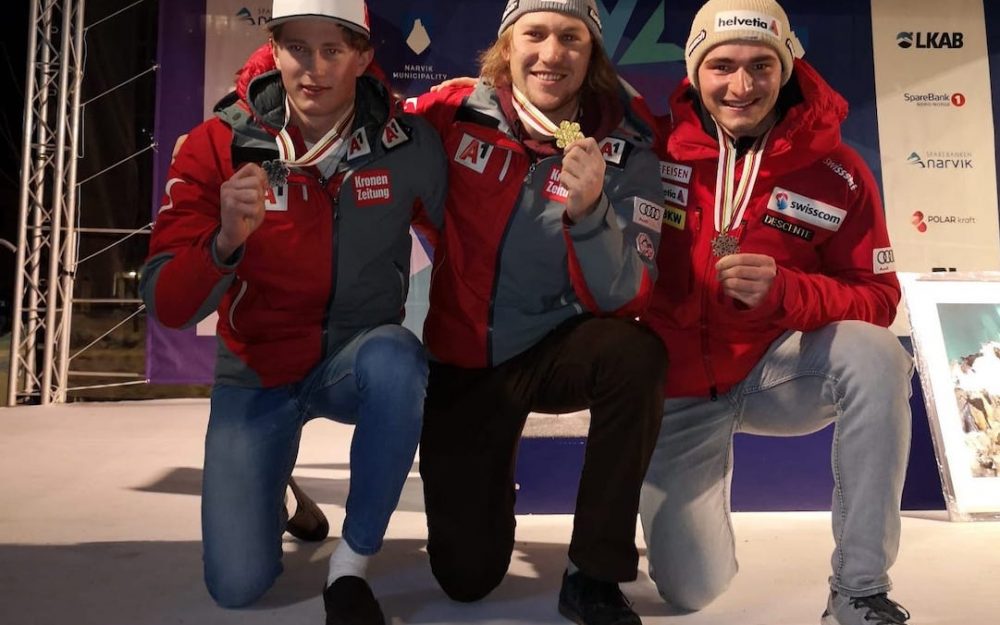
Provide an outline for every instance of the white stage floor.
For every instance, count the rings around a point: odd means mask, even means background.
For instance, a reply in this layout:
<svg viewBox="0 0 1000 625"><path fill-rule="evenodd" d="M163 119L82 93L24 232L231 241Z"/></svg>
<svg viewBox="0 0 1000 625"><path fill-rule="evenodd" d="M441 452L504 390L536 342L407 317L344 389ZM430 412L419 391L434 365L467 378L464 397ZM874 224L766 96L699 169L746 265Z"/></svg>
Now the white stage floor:
<svg viewBox="0 0 1000 625"><path fill-rule="evenodd" d="M302 624L323 622L321 591L334 538L317 546L290 540L285 543L285 574L257 606L236 612L215 608L201 582L199 511L200 469L208 400L175 400L149 402L6 408L0 411L0 625ZM382 552L373 562L369 577L391 623L464 624L567 623L554 607L572 522L569 516L519 516L517 550L508 578L490 597L474 605L455 604L442 595L431 576L424 551L425 528L419 479L414 467ZM623 587L647 625L816 625L826 600L831 548L828 513L744 513L735 516L741 571L728 593L699 614L675 615L660 601L644 570L636 582ZM892 572L896 587L892 596L914 613L913 624L956 625L998 623L1000 608L1000 523L955 524L947 522L943 511L905 515L901 554ZM335 535L342 521L350 427L316 420L305 429L296 475L328 514Z"/></svg>

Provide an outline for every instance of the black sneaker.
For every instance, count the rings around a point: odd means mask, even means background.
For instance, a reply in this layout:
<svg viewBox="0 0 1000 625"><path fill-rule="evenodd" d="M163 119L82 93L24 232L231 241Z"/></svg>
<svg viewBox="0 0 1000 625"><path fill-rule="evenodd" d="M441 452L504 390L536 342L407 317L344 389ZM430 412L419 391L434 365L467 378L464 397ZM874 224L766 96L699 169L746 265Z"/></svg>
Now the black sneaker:
<svg viewBox="0 0 1000 625"><path fill-rule="evenodd" d="M354 576L344 576L336 579L323 593L326 616L326 625L385 625L385 619L378 602L374 596L370 587L364 579Z"/></svg>
<svg viewBox="0 0 1000 625"><path fill-rule="evenodd" d="M909 612L899 604L889 599L886 593L877 594L865 597L853 598L831 591L828 601L828 605L821 618L821 625L904 625L910 617Z"/></svg>
<svg viewBox="0 0 1000 625"><path fill-rule="evenodd" d="M329 524L325 516L316 503L297 485L294 478L290 478L288 484L296 500L297 505L295 514L287 520L286 531L303 541L316 542L323 541L329 534Z"/></svg>
<svg viewBox="0 0 1000 625"><path fill-rule="evenodd" d="M641 620L631 608L631 604L621 592L617 583L598 580L587 576L581 570L571 574L564 572L558 606L560 614L579 625L641 625Z"/></svg>

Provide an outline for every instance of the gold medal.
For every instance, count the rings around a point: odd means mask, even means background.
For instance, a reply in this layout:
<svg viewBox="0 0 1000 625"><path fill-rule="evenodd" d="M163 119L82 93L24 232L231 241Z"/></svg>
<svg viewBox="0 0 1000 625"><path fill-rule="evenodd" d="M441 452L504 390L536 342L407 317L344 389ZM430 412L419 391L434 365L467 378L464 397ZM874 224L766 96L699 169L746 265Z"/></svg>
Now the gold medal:
<svg viewBox="0 0 1000 625"><path fill-rule="evenodd" d="M565 149L574 142L585 138L579 123L567 120L561 121L558 126L541 111L529 101L527 97L515 87L512 87L512 105L520 120L526 127L530 128L540 135L554 138L558 148Z"/></svg>
<svg viewBox="0 0 1000 625"><path fill-rule="evenodd" d="M558 130L553 134L556 139L556 144L558 148L564 149L574 142L585 138L585 135L582 133L580 124L576 122L564 121L560 123Z"/></svg>

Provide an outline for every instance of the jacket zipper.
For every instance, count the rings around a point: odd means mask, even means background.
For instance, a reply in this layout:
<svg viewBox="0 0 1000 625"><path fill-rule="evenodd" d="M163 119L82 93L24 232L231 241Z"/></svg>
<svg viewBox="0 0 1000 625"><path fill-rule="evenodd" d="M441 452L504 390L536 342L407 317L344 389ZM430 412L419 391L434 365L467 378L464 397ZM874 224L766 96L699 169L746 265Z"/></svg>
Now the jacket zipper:
<svg viewBox="0 0 1000 625"><path fill-rule="evenodd" d="M710 354L709 331L707 320L710 296L709 278L714 268L714 264L711 259L710 247L708 253L710 257L706 263L702 278L703 278L701 293L701 313L699 317L699 330L702 352L702 363L709 386L710 401L715 401L719 398ZM696 210L699 217L698 222L699 228L696 236L700 238L701 210L699 206Z"/></svg>
<svg viewBox="0 0 1000 625"><path fill-rule="evenodd" d="M487 367L494 367L494 339L495 305L501 270L501 261L504 245L518 211L525 189L530 185L537 163L531 163L524 178L524 182L511 211L496 251L495 268L489 304L487 327L486 348Z"/></svg>
<svg viewBox="0 0 1000 625"><path fill-rule="evenodd" d="M337 285L337 270L338 266L337 257L339 250L339 195L349 176L345 175L338 188L336 193L331 194L328 188L329 179L323 176L316 178L324 195L330 200L331 206L333 212L331 228L331 277L330 290L322 322L321 345L321 359L325 359L328 354L329 346L329 327L332 308L336 293Z"/></svg>

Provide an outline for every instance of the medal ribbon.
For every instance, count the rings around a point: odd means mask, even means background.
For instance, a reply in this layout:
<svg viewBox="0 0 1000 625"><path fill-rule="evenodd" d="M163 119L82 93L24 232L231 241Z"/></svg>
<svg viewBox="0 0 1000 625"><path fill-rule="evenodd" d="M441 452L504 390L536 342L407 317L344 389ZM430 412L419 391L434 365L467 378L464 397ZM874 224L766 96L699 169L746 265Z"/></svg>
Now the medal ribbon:
<svg viewBox="0 0 1000 625"><path fill-rule="evenodd" d="M719 154L714 217L716 231L721 234L727 233L741 223L746 210L756 182L763 157L763 150L771 130L769 130L756 140L745 156L738 186L734 183L737 166L737 150L735 141L723 132L721 126L717 123L717 130L720 149Z"/></svg>
<svg viewBox="0 0 1000 625"><path fill-rule="evenodd" d="M515 86L512 86L512 94L513 92L512 104L520 119L524 124L530 127L540 134L547 137L553 137L560 128L549 119L549 118L530 102L526 96Z"/></svg>
<svg viewBox="0 0 1000 625"><path fill-rule="evenodd" d="M566 120L557 125L553 122L533 104L528 99L516 86L512 86L512 105L521 122L543 136L556 138L558 148L565 148L574 141L584 138L579 123Z"/></svg>
<svg viewBox="0 0 1000 625"><path fill-rule="evenodd" d="M354 108L353 104L325 135L300 158L296 158L294 144L287 130L290 117L291 105L286 96L285 115L285 124L276 137L280 161L290 167L306 167L315 165L343 148L345 141L345 131L350 129L354 118Z"/></svg>

